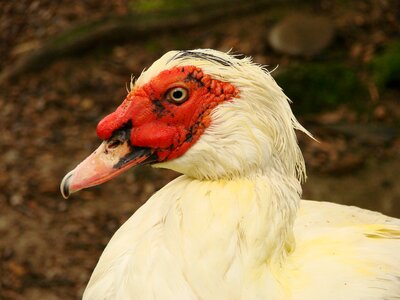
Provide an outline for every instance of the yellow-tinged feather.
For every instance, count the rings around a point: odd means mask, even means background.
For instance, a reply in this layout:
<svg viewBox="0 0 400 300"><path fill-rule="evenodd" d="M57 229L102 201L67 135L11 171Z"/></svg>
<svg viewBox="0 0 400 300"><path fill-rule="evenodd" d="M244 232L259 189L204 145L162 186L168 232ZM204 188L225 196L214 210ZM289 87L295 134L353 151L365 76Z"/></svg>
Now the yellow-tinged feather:
<svg viewBox="0 0 400 300"><path fill-rule="evenodd" d="M364 235L369 238L384 239L400 239L400 228L396 227L384 226L380 224L365 224L367 225L362 225L363 229Z"/></svg>

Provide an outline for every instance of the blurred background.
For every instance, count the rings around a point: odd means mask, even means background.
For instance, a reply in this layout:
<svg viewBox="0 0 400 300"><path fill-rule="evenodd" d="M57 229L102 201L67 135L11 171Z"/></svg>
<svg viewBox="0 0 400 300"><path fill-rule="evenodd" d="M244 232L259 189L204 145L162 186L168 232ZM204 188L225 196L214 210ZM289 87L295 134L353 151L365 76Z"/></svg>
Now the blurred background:
<svg viewBox="0 0 400 300"><path fill-rule="evenodd" d="M295 113L320 142L316 143L303 135L298 136L307 163L309 178L304 187L304 198L336 202L375 210L400 218L400 187L399 183L400 157L400 2L396 0L345 1L341 0L311 1L269 0L260 1L162 0L88 0L80 1L22 0L0 2L0 129L0 299L79 299L100 254L116 229L153 193L178 175L170 171L143 167L130 171L103 185L83 191L64 201L59 192L59 183L64 175L98 146L95 130L98 121L117 107L127 94L126 87L132 74L137 77L142 70L167 51L174 49L213 48L252 56L257 63L268 65L277 81L292 100Z"/></svg>

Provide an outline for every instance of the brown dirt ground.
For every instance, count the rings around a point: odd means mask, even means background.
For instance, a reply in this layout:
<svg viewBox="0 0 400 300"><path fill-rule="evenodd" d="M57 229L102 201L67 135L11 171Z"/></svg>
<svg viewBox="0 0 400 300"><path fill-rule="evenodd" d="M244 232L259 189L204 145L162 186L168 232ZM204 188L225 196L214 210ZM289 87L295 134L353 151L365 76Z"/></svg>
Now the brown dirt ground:
<svg viewBox="0 0 400 300"><path fill-rule="evenodd" d="M94 129L98 121L117 106L126 94L125 83L129 82L131 74L139 75L142 69L169 49L207 47L225 50L231 49L251 55L260 63L287 65L299 59L273 53L265 41L269 26L282 12L278 9L275 13L261 12L251 18L231 20L185 33L164 35L113 47L111 50L95 49L81 57L61 59L42 71L25 75L0 90L0 162L0 299L76 299L80 297L100 254L114 232L149 196L177 175L171 171L143 167L127 173L104 185L83 191L67 201L63 200L59 192L59 184L64 174L95 148L98 142ZM358 114L343 106L331 112L300 119L319 139L319 144L303 136L299 137L309 168L309 178L304 187L304 197L359 206L380 211L400 218L400 188L397 175L400 168L400 140L398 135L380 139L381 135L367 130L373 123L385 129L394 127L400 115L399 102L400 90L393 89L382 93L373 112ZM35 47L49 37L80 20L102 16L110 11L122 14L129 10L129 1L117 1L107 6L108 1L91 0L72 5L73 1L65 1L55 7L52 1L16 1L18 5L4 7L0 29L4 34L1 46L2 66L12 64L20 53ZM333 1L323 1L319 4L301 8L330 15L335 21L338 37L336 41L345 50L347 59L360 66L369 60L380 47L393 37L393 3L389 1L370 1L344 6ZM340 122L362 126L339 130L329 127ZM27 17L27 11L37 17Z"/></svg>

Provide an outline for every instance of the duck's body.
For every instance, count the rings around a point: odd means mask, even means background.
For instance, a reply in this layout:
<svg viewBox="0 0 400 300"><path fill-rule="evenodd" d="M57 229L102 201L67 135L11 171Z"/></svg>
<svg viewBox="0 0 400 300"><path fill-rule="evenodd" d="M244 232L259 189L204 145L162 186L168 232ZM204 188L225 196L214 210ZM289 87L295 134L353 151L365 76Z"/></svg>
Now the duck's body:
<svg viewBox="0 0 400 300"><path fill-rule="evenodd" d="M66 177L62 184L63 195L102 182L134 164L150 162L157 167L169 168L185 174L170 183L150 198L116 233L102 255L84 294L86 300L123 299L228 299L400 299L400 220L357 208L326 203L300 200L301 189L300 182L305 176L304 161L297 143L294 128L308 133L293 116L286 97L267 72L247 59L242 60L213 50L168 52L138 79L124 103L115 112L104 119L98 126L98 135L106 141L93 154Z"/></svg>
<svg viewBox="0 0 400 300"><path fill-rule="evenodd" d="M182 176L169 184L154 195L117 231L102 255L85 292L84 299L297 299L398 299L400 292L400 254L399 250L400 228L399 220L362 209L329 203L302 200L293 230L288 226L281 227L290 217L279 204L268 201L268 178L242 179L233 181L203 182ZM296 211L296 205L287 209Z"/></svg>
<svg viewBox="0 0 400 300"><path fill-rule="evenodd" d="M400 241L400 221L382 214L363 209L326 202L306 201L302 200L294 228L296 240L296 249L287 261L289 275L292 279L290 287L293 299L399 299L400 293L400 254L398 250Z"/></svg>

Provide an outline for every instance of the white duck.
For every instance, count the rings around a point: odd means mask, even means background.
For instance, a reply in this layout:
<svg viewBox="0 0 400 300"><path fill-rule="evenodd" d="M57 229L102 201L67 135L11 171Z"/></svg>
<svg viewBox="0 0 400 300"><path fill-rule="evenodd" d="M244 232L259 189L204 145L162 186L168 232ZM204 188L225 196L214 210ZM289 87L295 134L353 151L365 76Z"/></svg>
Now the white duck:
<svg viewBox="0 0 400 300"><path fill-rule="evenodd" d="M208 50L174 51L166 53L138 78L127 97L119 108L100 122L97 128L98 136L104 141L96 151L66 176L60 186L64 197L77 190L102 183L134 165L149 163L158 168L169 168L183 174L156 193L117 231L107 246L98 263L83 295L84 299L314 299L400 299L400 220L362 209L329 203L300 200L301 182L305 177L304 161L295 136L295 129L308 133L298 122L292 113L287 98L267 70L251 62L249 58L241 59L225 53Z"/></svg>

